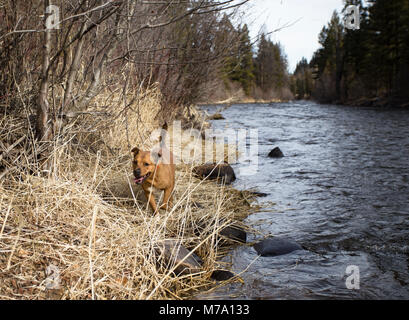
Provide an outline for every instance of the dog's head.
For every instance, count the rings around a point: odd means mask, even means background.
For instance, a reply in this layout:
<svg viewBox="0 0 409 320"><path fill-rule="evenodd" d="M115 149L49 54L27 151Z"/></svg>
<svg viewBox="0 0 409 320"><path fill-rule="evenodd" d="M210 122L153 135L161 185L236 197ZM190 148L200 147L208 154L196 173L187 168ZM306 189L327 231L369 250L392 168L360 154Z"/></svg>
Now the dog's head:
<svg viewBox="0 0 409 320"><path fill-rule="evenodd" d="M151 151L143 151L136 147L131 150L133 154L133 160L132 164L135 180L134 180L136 184L141 184L147 179L151 176L153 176L156 169L157 163L159 161L153 161L151 157ZM161 157L161 153L157 153L157 158Z"/></svg>

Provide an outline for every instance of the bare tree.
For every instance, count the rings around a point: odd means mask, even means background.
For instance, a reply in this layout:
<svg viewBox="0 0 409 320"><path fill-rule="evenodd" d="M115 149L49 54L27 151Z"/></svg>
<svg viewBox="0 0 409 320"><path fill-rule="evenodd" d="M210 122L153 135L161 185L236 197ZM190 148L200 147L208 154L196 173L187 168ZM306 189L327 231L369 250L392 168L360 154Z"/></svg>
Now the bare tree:
<svg viewBox="0 0 409 320"><path fill-rule="evenodd" d="M47 28L48 12L51 0L4 1L0 10L0 45L0 66L1 70L0 101L18 107L14 83L23 89L28 105L33 106L36 114L36 136L39 141L51 142L58 131L61 118L89 111L90 104L104 89L115 87L122 92L123 97L142 85L149 86L157 81L163 94L163 117L169 116L175 108L194 102L200 95L199 85L214 75L222 58L227 55L235 40L233 36L220 42L223 14L231 15L238 8L250 0L137 1L133 0L56 0L54 4L60 9L60 16L53 29ZM127 108L132 101L126 101L122 107ZM43 15L42 21L35 19Z"/></svg>

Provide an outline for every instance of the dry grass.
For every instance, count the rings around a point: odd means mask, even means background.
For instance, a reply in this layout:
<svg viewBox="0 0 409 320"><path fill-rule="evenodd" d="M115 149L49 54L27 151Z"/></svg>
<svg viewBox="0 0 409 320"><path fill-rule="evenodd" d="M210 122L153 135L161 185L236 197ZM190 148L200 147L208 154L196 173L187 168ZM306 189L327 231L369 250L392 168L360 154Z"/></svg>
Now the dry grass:
<svg viewBox="0 0 409 320"><path fill-rule="evenodd" d="M153 215L141 198L140 188L132 184L128 141L142 144L151 130L158 125L152 114L152 108L158 108L157 92L151 91L138 98L138 108L124 116L118 113L114 120L83 116L68 128L52 148L50 159L54 166L48 177L38 174L32 152L38 146L30 144L30 133L27 116L14 117L10 115L0 118L0 179L0 299L185 299L215 283L210 279L211 271L217 268L217 260L227 249L219 245L218 230L247 216L251 210L249 200L242 193L231 188L192 177L190 165L178 165L175 197L176 203L172 211ZM163 264L154 248L166 239L180 239L186 248L193 249L203 261L203 271L194 275L177 276ZM49 266L58 268L60 288L48 289L51 277L47 274Z"/></svg>

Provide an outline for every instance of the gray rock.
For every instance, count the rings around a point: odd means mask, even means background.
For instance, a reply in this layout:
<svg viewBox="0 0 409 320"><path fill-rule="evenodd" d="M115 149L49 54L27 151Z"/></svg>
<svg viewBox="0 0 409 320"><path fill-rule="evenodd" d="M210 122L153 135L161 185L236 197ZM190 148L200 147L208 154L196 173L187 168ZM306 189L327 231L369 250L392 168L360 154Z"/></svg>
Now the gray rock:
<svg viewBox="0 0 409 320"><path fill-rule="evenodd" d="M225 120L225 119L220 113L216 113L214 114L210 116L209 116L207 120Z"/></svg>
<svg viewBox="0 0 409 320"><path fill-rule="evenodd" d="M236 178L233 168L228 164L224 163L222 164L206 164L194 167L193 169L193 173L200 178L205 179L214 180L218 179L227 184L229 184L237 179Z"/></svg>
<svg viewBox="0 0 409 320"><path fill-rule="evenodd" d="M255 191L249 191L251 194L257 197L266 197L270 194L261 192Z"/></svg>
<svg viewBox="0 0 409 320"><path fill-rule="evenodd" d="M247 235L245 231L241 228L233 225L231 226L226 227L220 231L220 235L221 235L229 239L237 241L242 243L246 243L247 237Z"/></svg>
<svg viewBox="0 0 409 320"><path fill-rule="evenodd" d="M262 256L275 256L287 254L297 250L302 250L303 248L297 243L287 239L279 238L271 238L269 239L265 239L254 245L254 247L258 254Z"/></svg>
<svg viewBox="0 0 409 320"><path fill-rule="evenodd" d="M157 244L156 251L163 257L166 262L168 267L172 268L180 262L182 263L175 269L175 273L184 275L189 274L197 273L202 271L201 262L200 258L198 256L187 249L177 240L165 240L164 242ZM182 262L181 261L189 254L191 255Z"/></svg>
<svg viewBox="0 0 409 320"><path fill-rule="evenodd" d="M225 270L214 270L212 273L211 278L217 281L225 281L230 279L234 277L235 276L232 272Z"/></svg>
<svg viewBox="0 0 409 320"><path fill-rule="evenodd" d="M268 157L273 158L279 158L284 157L284 155L280 149L281 148L277 147L270 151L270 154L269 152Z"/></svg>

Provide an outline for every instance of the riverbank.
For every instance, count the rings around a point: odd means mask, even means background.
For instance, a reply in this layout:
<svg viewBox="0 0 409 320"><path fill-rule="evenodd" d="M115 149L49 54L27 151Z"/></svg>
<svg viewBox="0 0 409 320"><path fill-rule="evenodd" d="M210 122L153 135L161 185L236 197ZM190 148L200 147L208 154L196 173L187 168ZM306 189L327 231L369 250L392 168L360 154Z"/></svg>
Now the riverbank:
<svg viewBox="0 0 409 320"><path fill-rule="evenodd" d="M318 102L316 103L325 104L344 105L348 106L359 107L392 108L409 108L409 101L402 99L374 97L376 98L362 98L349 100L345 101ZM309 101L314 101L313 99Z"/></svg>
<svg viewBox="0 0 409 320"><path fill-rule="evenodd" d="M355 100L348 101L344 103L341 104L343 104L351 106L366 107L372 107L393 108L409 108L409 102L399 99L380 98L378 97L376 98L363 98Z"/></svg>
<svg viewBox="0 0 409 320"><path fill-rule="evenodd" d="M52 147L50 154L52 170L48 176L35 169L35 160L32 153L28 119L22 113L0 117L1 152L0 209L0 299L186 299L217 283L211 278L213 271L229 267L218 262L234 242L227 247L222 245L219 234L222 229L234 224L246 228L240 222L256 209L252 204L255 195L210 181L201 181L192 175L192 164L177 165L174 196L175 204L171 211L154 215L146 206L146 201L139 187L133 184L127 140L148 149L150 144L142 139L159 125L154 122L152 109L159 109L159 101L155 92L145 93L138 103L140 113L128 113L127 118L97 119L85 116L65 131L59 142ZM175 274L175 266L158 253L157 247L171 239L176 240L201 259L201 270L192 274ZM127 131L127 127L140 129Z"/></svg>
<svg viewBox="0 0 409 320"><path fill-rule="evenodd" d="M345 101L320 102L311 99L307 100L303 99L297 100L292 101L307 101L316 102L320 104L329 104L350 106L357 107L393 108L409 108L409 102L405 100L399 99L392 99L376 97L377 98L363 98ZM256 101L252 102L248 102L244 101L237 104L247 104L245 103L254 104L282 103L290 102L291 101L273 100L274 101L260 102ZM216 105L220 104L223 105L223 102L215 103L211 105Z"/></svg>
<svg viewBox="0 0 409 320"><path fill-rule="evenodd" d="M229 90L224 83L219 83L212 88L205 90L211 92L203 97L203 101L198 102L197 105L201 106L206 105L221 105L244 104L262 104L275 103L286 102L292 99L293 95L289 92L275 92L263 93L260 88L254 88L254 93L250 96L246 95L243 90L238 84L233 82L228 84Z"/></svg>
<svg viewBox="0 0 409 320"><path fill-rule="evenodd" d="M261 104L278 103L282 103L287 102L290 100L274 99L267 100L251 98L237 99L235 99L231 98L233 99L220 100L209 102L202 102L198 103L198 106L213 105L222 105L243 104Z"/></svg>

